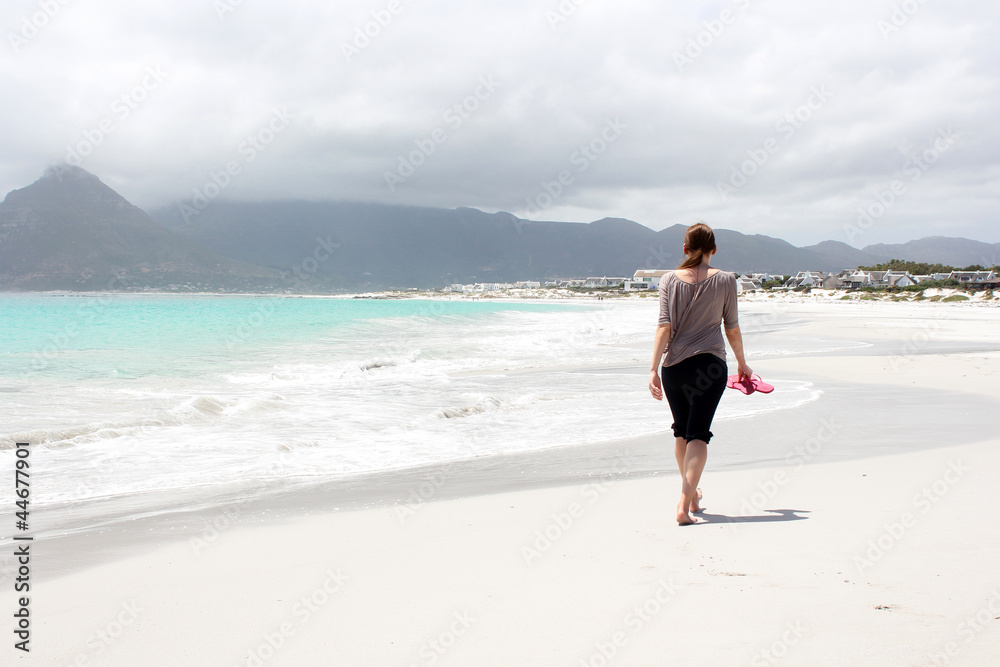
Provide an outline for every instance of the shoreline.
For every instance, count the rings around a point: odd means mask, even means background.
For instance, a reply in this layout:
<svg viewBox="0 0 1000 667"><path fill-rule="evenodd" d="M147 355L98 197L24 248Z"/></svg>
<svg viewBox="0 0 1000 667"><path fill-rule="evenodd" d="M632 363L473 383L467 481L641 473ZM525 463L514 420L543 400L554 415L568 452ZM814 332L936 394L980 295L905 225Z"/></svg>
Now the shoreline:
<svg viewBox="0 0 1000 667"><path fill-rule="evenodd" d="M924 376L916 375L899 385L884 382L910 376L926 359L941 368L946 359L949 370L1000 356L1000 341L991 340L994 318L973 315L992 311L968 311L945 319L910 320L920 309L908 309L898 317L885 310L882 320L870 321L865 305L851 309L857 316L845 319L841 310L813 304L810 308L792 305L774 311L751 305L743 314L749 361L756 371L777 383L806 383L820 392L819 400L771 410L763 408L770 399L727 392L723 400L738 405L758 403L753 416L732 414L717 421L714 465L750 467L779 459L783 452L764 435L741 433L740 423L749 420L759 431L778 433L804 441L811 437L804 425L816 427L825 416L850 415L855 423L881 423L874 437L867 432L847 430L854 444L845 451L848 457L871 456L857 450L863 442L883 452L908 450L911 446L900 442L887 449L878 445L879 434L889 435L887 424L904 422L896 436L904 433L921 448L927 448L935 437L949 437L924 405L956 415L968 414L963 432L980 440L993 433L983 415L995 414L1000 391L970 393L966 382L928 386ZM369 501L398 502L400 487L422 474L433 475L441 468L454 470L458 488L479 486L493 490L528 478L537 483L569 483L583 474L600 474L600 466L586 463L589 456L601 462L610 446L631 444L629 437L615 439L511 451L458 460L418 463L410 467L362 471L324 478L294 477L197 487L182 495L178 489L168 488L149 496L163 499L130 506L128 497L123 496L38 507L53 518L40 524L44 534L93 529L97 523L105 530L148 513L143 507L163 507L163 513L184 515L191 506L207 506L209 510L243 496L264 504L295 489L326 486L346 507L352 491ZM453 372L454 377L501 375L527 377L536 374L634 375L638 384L644 386L647 364L636 363L595 365L591 363ZM649 447L650 439L668 439L669 412L657 409L659 424L646 435L635 436L642 455L627 471L634 475L659 470L674 474L671 452L663 453L664 446ZM829 338L830 349L790 350L784 340ZM507 465L516 470L541 466L546 475L489 476ZM776 349L761 356L753 355L754 340L765 336ZM620 342L618 346L634 350L637 357L645 357L647 343ZM738 443L754 457L740 459L739 447L730 452L728 443ZM383 490L382 495L366 493L362 479ZM975 327L965 323L967 317L976 317ZM99 510L90 517L87 507ZM853 343L844 348L837 340Z"/></svg>
<svg viewBox="0 0 1000 667"><path fill-rule="evenodd" d="M0 294L57 297L139 297L144 296L185 297L287 298L330 299L338 300L363 299L380 300L413 299L529 302L553 302L560 303L579 300L594 303L630 301L655 300L658 294L656 290L629 292L601 292L583 293L565 289L524 288L489 292L454 293L431 290L386 290L370 292L328 293L211 292L123 291L76 292L57 290L33 292L5 291ZM958 288L926 288L918 298L918 292L872 292L838 289L814 289L807 293L781 290L744 292L738 296L740 303L780 303L784 304L837 303L845 302L852 304L876 302L887 303L921 304L961 308L976 307L1000 307L1000 295L990 290L969 291ZM943 301L953 297L964 297L964 300Z"/></svg>
<svg viewBox="0 0 1000 667"><path fill-rule="evenodd" d="M55 577L101 563L101 557L80 557L97 548L108 534L115 535L115 551L141 550L159 541L156 535L168 535L170 540L195 539L223 516L227 527L290 519L301 514L363 510L378 507L395 511L401 506L536 489L572 486L592 479L677 478L669 429L669 413L662 413L662 430L646 435L488 455L317 479L297 477L208 488L179 494L177 488L160 491L162 509L153 514L130 509L131 497L122 496L35 508L36 542L71 557L50 559L47 570ZM769 358L753 362L769 377L779 377L782 382L812 379L821 394L818 400L794 407L716 420L707 471L748 471L795 464L814 465L913 453L962 444L948 439L951 429L922 407L933 402L937 410L964 416L963 432L975 442L991 441L995 430L991 417L1000 407L1000 390L982 395L969 394L962 382L934 391L904 381L892 384L844 382L844 371L866 366L876 356L808 355L813 371L803 375L795 359ZM977 363L982 353L963 353L951 360L966 365ZM727 392L723 400L738 402L768 399ZM638 365L630 369L639 382L646 376L645 369ZM103 519L75 519L96 509ZM599 372L593 366L564 372ZM5 552L11 541L3 540L0 544ZM1000 362L1000 349L990 353ZM866 426L881 421L880 429ZM895 443L884 444L891 433Z"/></svg>

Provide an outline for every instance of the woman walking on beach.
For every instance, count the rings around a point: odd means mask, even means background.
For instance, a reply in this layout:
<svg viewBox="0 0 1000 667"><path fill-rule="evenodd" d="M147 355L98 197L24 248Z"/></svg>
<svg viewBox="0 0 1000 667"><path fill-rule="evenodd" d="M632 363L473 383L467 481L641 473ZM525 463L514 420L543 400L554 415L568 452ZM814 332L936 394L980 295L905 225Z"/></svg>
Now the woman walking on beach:
<svg viewBox="0 0 1000 667"><path fill-rule="evenodd" d="M698 486L707 458L707 446L712 436L711 423L727 382L726 350L719 323L724 323L726 336L737 359L739 378L750 378L753 372L746 364L738 321L736 280L734 274L709 267L710 258L717 250L713 230L705 223L697 223L686 230L683 249L686 258L677 270L662 277L659 288L659 318L655 338L649 389L657 401L666 396L674 420L672 427L675 438L675 455L682 480L681 498L677 506L677 521L682 526L698 522L690 513L700 511L700 490Z"/></svg>

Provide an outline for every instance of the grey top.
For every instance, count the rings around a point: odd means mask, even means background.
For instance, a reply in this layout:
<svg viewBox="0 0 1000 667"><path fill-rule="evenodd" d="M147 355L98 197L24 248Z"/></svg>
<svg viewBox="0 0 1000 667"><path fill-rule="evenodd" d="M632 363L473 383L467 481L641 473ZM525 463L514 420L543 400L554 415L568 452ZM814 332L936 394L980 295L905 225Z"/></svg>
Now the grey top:
<svg viewBox="0 0 1000 667"><path fill-rule="evenodd" d="M713 353L726 361L726 347L719 322L724 322L726 329L736 328L738 324L736 278L734 274L722 270L696 283L688 283L678 278L674 272L664 274L659 284L659 324L671 324L671 333L662 365L671 366L692 356L703 353Z"/></svg>

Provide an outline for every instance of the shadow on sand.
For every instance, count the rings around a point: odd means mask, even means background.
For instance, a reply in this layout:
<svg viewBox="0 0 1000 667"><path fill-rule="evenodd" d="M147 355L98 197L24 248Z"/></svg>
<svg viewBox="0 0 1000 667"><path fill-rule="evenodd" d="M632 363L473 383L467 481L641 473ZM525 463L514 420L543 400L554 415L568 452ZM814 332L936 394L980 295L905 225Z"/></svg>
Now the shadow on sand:
<svg viewBox="0 0 1000 667"><path fill-rule="evenodd" d="M809 510L781 509L773 510L762 510L770 514L765 515L745 516L731 516L706 512L700 512L694 515L700 519L699 523L745 523L768 522L791 521L804 520L810 518L807 516L799 516L799 514L808 514Z"/></svg>

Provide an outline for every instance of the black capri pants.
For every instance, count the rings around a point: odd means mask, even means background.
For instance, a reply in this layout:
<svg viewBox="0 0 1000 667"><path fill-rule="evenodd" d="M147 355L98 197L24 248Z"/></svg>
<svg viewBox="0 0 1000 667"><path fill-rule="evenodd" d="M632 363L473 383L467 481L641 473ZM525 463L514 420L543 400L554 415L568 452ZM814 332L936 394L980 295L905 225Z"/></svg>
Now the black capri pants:
<svg viewBox="0 0 1000 667"><path fill-rule="evenodd" d="M661 367L661 384L674 419L672 426L674 437L689 440L701 440L708 443L713 435L710 429L717 407L726 387L728 370L726 362L713 353L701 353L685 359L674 365Z"/></svg>

